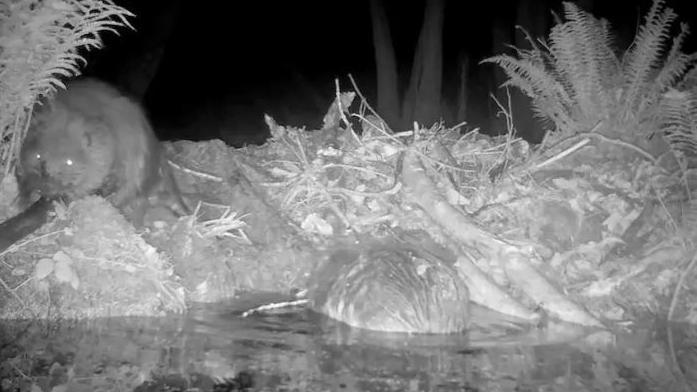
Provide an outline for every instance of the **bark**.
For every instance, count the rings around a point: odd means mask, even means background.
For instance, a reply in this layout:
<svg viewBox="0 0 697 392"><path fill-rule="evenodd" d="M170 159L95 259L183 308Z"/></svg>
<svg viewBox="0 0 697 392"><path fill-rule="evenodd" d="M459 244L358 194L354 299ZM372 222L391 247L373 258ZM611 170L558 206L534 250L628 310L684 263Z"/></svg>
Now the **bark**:
<svg viewBox="0 0 697 392"><path fill-rule="evenodd" d="M49 221L50 214L54 209L53 201L47 198L42 197L17 215L6 220L0 224L0 256L2 256L11 246L34 232Z"/></svg>
<svg viewBox="0 0 697 392"><path fill-rule="evenodd" d="M158 71L169 41L179 20L179 14L181 10L181 0L159 0L157 5L149 5L150 8L134 9L137 16L135 20L137 32L135 37L114 43L122 47L118 52L119 59L107 58L102 59L106 63L113 64L108 72L113 75L110 79L120 88L139 100L143 99L151 83ZM144 15L138 15L139 10Z"/></svg>
<svg viewBox="0 0 697 392"><path fill-rule="evenodd" d="M407 150L405 154L400 178L406 187L413 202L447 233L448 237L456 242L461 249L475 249L483 255L486 260L495 260L496 264L502 265L510 282L517 286L531 299L554 318L586 326L602 327L601 323L586 311L569 299L555 287L533 267L526 254L515 246L487 232L468 216L448 203L441 195L437 186L432 182L427 173L429 169L414 150ZM474 264L464 257L459 257L456 265L470 290L473 299L482 305L533 323L538 317L532 312L527 310L504 290L498 287Z"/></svg>
<svg viewBox="0 0 697 392"><path fill-rule="evenodd" d="M400 119L401 115L399 107L398 77L395 53L385 10L380 0L371 0L370 5L374 47L376 64L377 80L377 109L378 113L387 123L391 128L396 129L401 128Z"/></svg>
<svg viewBox="0 0 697 392"><path fill-rule="evenodd" d="M459 85L457 95L457 100L455 118L455 124L459 124L465 121L467 117L468 95L468 86L469 64L469 55L464 54L460 57L459 64Z"/></svg>
<svg viewBox="0 0 697 392"><path fill-rule="evenodd" d="M410 125L414 121L429 126L440 119L441 113L441 93L443 69L442 37L443 31L445 0L427 0L424 16L424 20L418 41L411 73L411 77L402 112L404 125Z"/></svg>
<svg viewBox="0 0 697 392"><path fill-rule="evenodd" d="M544 135L544 130L541 123L534 116L531 99L518 89L510 89L511 102L511 106L514 124L520 136L524 137L533 142L540 142ZM547 36L551 14L548 10L547 2L543 1L529 0L521 0L518 5L515 24L525 29L533 39L539 37L543 37ZM516 29L514 36L514 43L517 48L529 48L530 44L526 39L525 35L520 29ZM500 102L506 102L501 99L506 97L505 92L499 91L498 95Z"/></svg>

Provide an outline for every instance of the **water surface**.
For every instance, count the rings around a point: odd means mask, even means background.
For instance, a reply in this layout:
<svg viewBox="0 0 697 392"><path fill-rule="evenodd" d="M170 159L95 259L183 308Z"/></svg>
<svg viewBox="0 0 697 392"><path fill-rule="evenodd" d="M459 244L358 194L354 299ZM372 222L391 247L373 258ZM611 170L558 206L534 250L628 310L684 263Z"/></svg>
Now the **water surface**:
<svg viewBox="0 0 697 392"><path fill-rule="evenodd" d="M0 349L2 386L0 390L37 390L100 391L208 391L225 380L227 387L217 386L220 390L290 391L682 391L675 374L674 360L681 364L689 381L696 382L690 370L696 368L697 349L695 329L672 327L673 351L667 343L667 329L638 329L621 333L597 332L589 334L570 327L558 326L547 329L505 334L483 330L475 331L469 336L411 336L400 334L372 333L344 327L304 309L291 309L242 317L242 312L255 305L273 300L269 295L254 295L229 304L195 306L188 315L163 318L115 318L84 322L41 323L17 322L3 324Z"/></svg>

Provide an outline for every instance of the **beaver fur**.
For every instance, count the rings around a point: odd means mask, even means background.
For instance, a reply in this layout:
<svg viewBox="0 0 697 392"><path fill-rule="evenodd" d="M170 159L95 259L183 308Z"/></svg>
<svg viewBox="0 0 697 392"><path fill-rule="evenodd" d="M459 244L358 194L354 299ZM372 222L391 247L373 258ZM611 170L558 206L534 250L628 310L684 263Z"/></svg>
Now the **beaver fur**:
<svg viewBox="0 0 697 392"><path fill-rule="evenodd" d="M181 213L187 210L182 201L165 160L162 148L154 133L145 113L137 103L112 86L94 79L79 79L67 84L66 89L58 92L53 99L36 106L28 132L22 147L16 173L18 181L20 207L26 208L39 197L73 200L89 195L102 195L124 212L135 202L145 200L156 188L164 186L177 195L178 207L177 212Z"/></svg>

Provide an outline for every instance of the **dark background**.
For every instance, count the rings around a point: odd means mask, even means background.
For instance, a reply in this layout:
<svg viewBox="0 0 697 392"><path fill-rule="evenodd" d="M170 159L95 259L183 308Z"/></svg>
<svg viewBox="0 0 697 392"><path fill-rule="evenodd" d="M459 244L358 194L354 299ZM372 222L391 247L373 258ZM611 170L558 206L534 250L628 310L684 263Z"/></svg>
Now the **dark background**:
<svg viewBox="0 0 697 392"><path fill-rule="evenodd" d="M340 1L324 0L281 1L263 0L248 1L116 0L138 16L131 20L137 31L122 31L120 37L104 34L106 49L89 53L86 74L100 77L117 85L142 100L152 119L158 135L163 139L200 139L221 138L232 145L263 142L267 132L263 120L263 113L271 114L281 124L317 128L334 95L334 79L338 77L345 90L351 88L347 76L352 73L364 94L375 104L375 70L368 0ZM468 123L485 129L492 114L488 94L494 87L492 66L478 66L478 60L493 54L507 42L497 42L503 35L494 31L494 25L505 26L513 32L519 5L513 0L470 1L466 0L447 0L444 33L444 97L453 94L460 56L468 55L471 64L468 94ZM421 26L424 1L385 0L403 81L407 81L415 43ZM579 5L592 5L593 14L609 19L618 34L617 46L624 49L629 45L638 24L651 6L651 1L597 0ZM666 4L678 13L680 22L697 23L695 0L669 0ZM561 1L545 0L534 3L534 9L525 10L552 25L551 11L561 12ZM682 50L695 52L697 37L692 33ZM139 67L149 67L148 73Z"/></svg>

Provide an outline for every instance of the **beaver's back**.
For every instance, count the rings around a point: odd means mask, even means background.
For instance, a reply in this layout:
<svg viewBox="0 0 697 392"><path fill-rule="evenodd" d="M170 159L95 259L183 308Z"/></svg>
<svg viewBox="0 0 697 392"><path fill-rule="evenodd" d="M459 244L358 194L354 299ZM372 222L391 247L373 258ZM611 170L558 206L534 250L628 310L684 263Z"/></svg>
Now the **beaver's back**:
<svg viewBox="0 0 697 392"><path fill-rule="evenodd" d="M22 193L26 194L38 190L46 196L58 196L65 195L75 198L93 194L100 194L110 199L116 206L121 207L140 195L145 194L156 181L160 160L160 147L145 114L139 105L108 84L92 79L84 79L69 83L66 89L58 92L52 101L37 108L22 151L18 173Z"/></svg>
<svg viewBox="0 0 697 392"><path fill-rule="evenodd" d="M377 243L357 245L355 249L335 251L327 262L315 274L316 283L313 296L315 309L333 319L338 320L354 327L383 332L427 333L458 333L466 330L469 323L469 292L467 286L454 269L442 261L429 257L421 257L409 250Z"/></svg>

